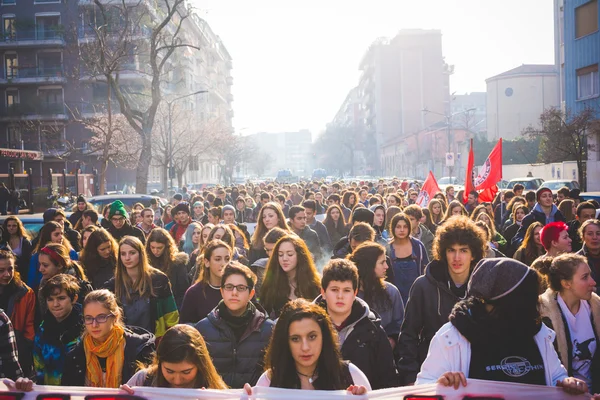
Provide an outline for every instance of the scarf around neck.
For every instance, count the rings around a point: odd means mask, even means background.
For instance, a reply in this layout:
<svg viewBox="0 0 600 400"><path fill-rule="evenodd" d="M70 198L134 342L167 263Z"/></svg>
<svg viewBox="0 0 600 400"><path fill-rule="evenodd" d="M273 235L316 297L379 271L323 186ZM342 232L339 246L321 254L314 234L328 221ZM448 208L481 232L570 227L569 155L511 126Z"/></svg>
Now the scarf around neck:
<svg viewBox="0 0 600 400"><path fill-rule="evenodd" d="M118 388L122 381L122 371L124 363L124 351L125 343L124 330L121 326L115 325L112 330L108 338L102 343L97 343L90 335L86 335L83 342L87 364L86 375L86 379L91 387L95 387ZM106 382L103 382L103 372L98 358L106 358Z"/></svg>

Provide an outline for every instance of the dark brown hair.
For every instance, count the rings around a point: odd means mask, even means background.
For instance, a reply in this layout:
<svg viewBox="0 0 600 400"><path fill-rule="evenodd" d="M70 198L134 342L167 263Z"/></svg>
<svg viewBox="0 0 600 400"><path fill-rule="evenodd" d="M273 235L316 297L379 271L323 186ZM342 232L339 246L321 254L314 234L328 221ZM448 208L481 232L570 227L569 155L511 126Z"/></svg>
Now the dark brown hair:
<svg viewBox="0 0 600 400"><path fill-rule="evenodd" d="M343 282L350 281L352 284L353 290L357 290L358 288L359 277L356 265L350 259L332 259L325 266L322 273L321 286L323 290L326 290L330 282L333 281Z"/></svg>
<svg viewBox="0 0 600 400"><path fill-rule="evenodd" d="M486 253L487 244L483 239L481 235L481 230L468 217L462 216L456 216L450 218L438 228L434 239L432 251L434 259L447 263L446 250L455 244L466 245L470 248L472 255L474 259L471 265L474 265L483 258Z"/></svg>

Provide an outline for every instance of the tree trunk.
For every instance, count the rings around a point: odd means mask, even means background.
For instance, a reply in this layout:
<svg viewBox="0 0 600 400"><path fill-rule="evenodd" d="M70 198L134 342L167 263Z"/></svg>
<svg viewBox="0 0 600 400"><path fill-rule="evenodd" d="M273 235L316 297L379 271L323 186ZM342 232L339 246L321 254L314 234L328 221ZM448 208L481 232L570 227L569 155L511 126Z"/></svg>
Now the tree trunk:
<svg viewBox="0 0 600 400"><path fill-rule="evenodd" d="M97 195L102 195L106 193L106 175L108 163L108 161L104 159L101 165L99 178L99 193L95 194Z"/></svg>
<svg viewBox="0 0 600 400"><path fill-rule="evenodd" d="M580 186L582 192L588 191L587 190L587 186L586 167L585 160L577 160L578 175L578 179Z"/></svg>
<svg viewBox="0 0 600 400"><path fill-rule="evenodd" d="M147 193L147 186L148 182L149 168L151 163L152 151L152 138L150 132L150 128L146 125L143 126L144 134L141 138L142 142L142 146L136 170L136 194L143 194Z"/></svg>
<svg viewBox="0 0 600 400"><path fill-rule="evenodd" d="M183 187L183 171L176 171L177 175L178 187L181 188Z"/></svg>

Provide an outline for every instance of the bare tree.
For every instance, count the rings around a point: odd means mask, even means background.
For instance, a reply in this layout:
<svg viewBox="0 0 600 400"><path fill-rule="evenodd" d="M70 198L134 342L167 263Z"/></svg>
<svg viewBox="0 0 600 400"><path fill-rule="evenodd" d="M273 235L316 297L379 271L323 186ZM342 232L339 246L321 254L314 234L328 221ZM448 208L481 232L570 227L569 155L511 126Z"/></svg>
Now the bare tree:
<svg viewBox="0 0 600 400"><path fill-rule="evenodd" d="M141 148L136 169L136 192L144 194L147 190L148 175L152 156L152 136L154 124L158 109L163 97L165 79L170 72L171 58L178 49L187 48L200 49L195 44L183 42L182 27L192 12L184 0L159 0L155 6L144 0L135 1L123 0L93 0L94 10L94 17L87 18L92 29L95 43L89 47L81 46L82 58L86 60L86 64L95 66L89 73L103 76L111 90L110 97L114 96L124 117L140 138ZM148 82L148 86L142 88L142 92L137 88L126 85L122 78L125 71L135 73Z"/></svg>
<svg viewBox="0 0 600 400"><path fill-rule="evenodd" d="M215 147L217 159L221 168L221 179L226 186L232 183L234 171L244 163L255 157L256 149L256 145L246 137L235 135L229 131L223 134Z"/></svg>
<svg viewBox="0 0 600 400"><path fill-rule="evenodd" d="M544 111L540 116L540 125L538 129L532 126L525 129L522 134L529 139L541 139L538 156L538 162L551 163L573 160L577 162L579 181L584 191L586 187L586 163L589 151L596 151L596 146L590 143L590 139L600 134L600 123L596 116L598 111L588 107L576 114L569 109L565 112L557 108L551 108Z"/></svg>

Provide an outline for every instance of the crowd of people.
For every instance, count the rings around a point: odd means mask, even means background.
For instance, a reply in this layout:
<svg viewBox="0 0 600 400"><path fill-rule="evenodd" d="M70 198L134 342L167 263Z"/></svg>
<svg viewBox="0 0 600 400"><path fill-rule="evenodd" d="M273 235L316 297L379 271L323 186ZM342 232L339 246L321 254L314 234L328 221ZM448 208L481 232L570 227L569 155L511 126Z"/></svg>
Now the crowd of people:
<svg viewBox="0 0 600 400"><path fill-rule="evenodd" d="M46 209L43 228L32 239L17 215L4 218L0 248L0 376L15 390L31 390L34 384L118 388L132 395L139 386L178 388L243 389L250 394L255 386L301 389L342 390L358 395L376 389L433 383L457 387L473 379L557 386L572 394L600 392L599 365L600 303L595 282L600 278L600 204L580 199L578 193L560 189L556 198L548 188L526 193L521 185L500 192L493 202L479 202L477 192L455 194L453 186L435 195L425 208L417 204L418 184L398 180L378 182L273 184L252 184L208 189L196 194L183 188L163 208L157 198L148 206L136 203L130 210L118 199L99 212L80 195L72 214L59 209Z"/></svg>

